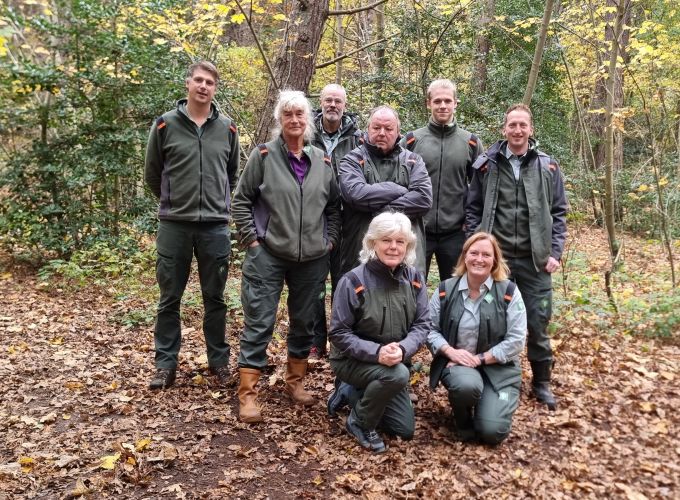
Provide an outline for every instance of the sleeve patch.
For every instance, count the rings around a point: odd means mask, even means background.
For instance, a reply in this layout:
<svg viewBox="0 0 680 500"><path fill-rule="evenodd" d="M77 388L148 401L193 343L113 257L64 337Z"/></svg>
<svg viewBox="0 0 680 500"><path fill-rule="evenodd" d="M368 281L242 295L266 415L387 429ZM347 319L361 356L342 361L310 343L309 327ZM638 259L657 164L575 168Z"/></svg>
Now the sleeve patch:
<svg viewBox="0 0 680 500"><path fill-rule="evenodd" d="M231 132L235 134L237 132L237 128L232 122L229 127Z"/></svg>

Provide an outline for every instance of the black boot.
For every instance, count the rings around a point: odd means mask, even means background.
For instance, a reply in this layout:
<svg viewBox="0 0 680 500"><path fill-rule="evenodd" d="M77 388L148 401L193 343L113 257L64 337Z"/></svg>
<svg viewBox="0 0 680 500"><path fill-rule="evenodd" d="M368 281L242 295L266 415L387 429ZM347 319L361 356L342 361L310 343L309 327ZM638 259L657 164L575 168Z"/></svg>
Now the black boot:
<svg viewBox="0 0 680 500"><path fill-rule="evenodd" d="M533 374L532 389L532 395L541 403L547 405L548 409L552 411L556 410L556 401L550 387L551 373L554 362L551 359L546 361L534 362L530 362Z"/></svg>

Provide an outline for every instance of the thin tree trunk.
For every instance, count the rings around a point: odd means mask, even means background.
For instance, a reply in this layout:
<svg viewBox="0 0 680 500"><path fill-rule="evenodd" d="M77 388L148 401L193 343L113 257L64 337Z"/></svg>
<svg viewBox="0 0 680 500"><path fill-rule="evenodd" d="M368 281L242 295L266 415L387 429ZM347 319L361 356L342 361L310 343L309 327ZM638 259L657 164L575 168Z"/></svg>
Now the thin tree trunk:
<svg viewBox="0 0 680 500"><path fill-rule="evenodd" d="M476 53L473 82L476 84L478 92L483 95L486 91L488 80L488 61L490 49L490 42L487 31L488 26L495 14L495 0L486 0L484 3L483 12L479 22L479 31L476 42Z"/></svg>
<svg viewBox="0 0 680 500"><path fill-rule="evenodd" d="M336 19L337 44L335 53L337 59L344 51L344 43L343 20L342 16L338 15ZM342 76L343 71L342 64L342 58L336 62L336 70L335 83L341 86L342 82ZM336 10L341 10L341 0L336 0L335 4Z"/></svg>
<svg viewBox="0 0 680 500"><path fill-rule="evenodd" d="M544 48L553 8L554 0L547 0L542 21L541 28L536 46L526 89L523 100L523 104L530 105L536 85Z"/></svg>
<svg viewBox="0 0 680 500"><path fill-rule="evenodd" d="M618 4L614 28L614 34L611 43L608 77L606 84L606 100L604 117L605 123L605 219L611 255L614 260L617 256L620 246L616 236L615 221L615 210L614 163L614 131L613 118L615 94L615 84L617 77L617 61L619 53L619 43L623 29L624 19L628 4L627 0L620 0Z"/></svg>

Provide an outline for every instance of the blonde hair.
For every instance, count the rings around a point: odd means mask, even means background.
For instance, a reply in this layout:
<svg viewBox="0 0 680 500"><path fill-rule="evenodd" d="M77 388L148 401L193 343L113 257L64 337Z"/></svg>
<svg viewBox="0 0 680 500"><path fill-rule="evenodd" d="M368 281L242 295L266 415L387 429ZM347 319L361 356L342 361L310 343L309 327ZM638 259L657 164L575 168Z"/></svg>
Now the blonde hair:
<svg viewBox="0 0 680 500"><path fill-rule="evenodd" d="M359 257L361 263L364 264L377 258L375 247L376 242L386 236L399 235L403 235L407 242L407 246L403 263L412 267L416 259L416 253L415 249L417 239L415 234L412 230L412 226L408 217L402 213L398 212L383 212L372 219L370 224L362 241L362 247Z"/></svg>
<svg viewBox="0 0 680 500"><path fill-rule="evenodd" d="M461 276L467 272L465 258L471 246L477 242L486 240L490 242L493 248L494 260L491 271L491 277L496 281L501 281L507 279L509 274L509 269L503 257L500 247L496 238L491 234L484 232L477 232L467 239L464 245L456 266L454 270L454 275Z"/></svg>
<svg viewBox="0 0 680 500"><path fill-rule="evenodd" d="M427 89L427 96L428 102L431 98L432 91L436 88L441 88L446 89L452 91L453 99L456 100L457 98L457 88L455 84L449 79L436 79L430 83Z"/></svg>
<svg viewBox="0 0 680 500"><path fill-rule="evenodd" d="M303 139L307 142L313 140L315 132L315 127L313 121L311 105L305 96L303 92L289 89L280 90L279 96L273 114L276 124L272 132L272 137L278 137L281 133L281 116L283 112L287 112L297 108L304 112L306 119L306 126Z"/></svg>

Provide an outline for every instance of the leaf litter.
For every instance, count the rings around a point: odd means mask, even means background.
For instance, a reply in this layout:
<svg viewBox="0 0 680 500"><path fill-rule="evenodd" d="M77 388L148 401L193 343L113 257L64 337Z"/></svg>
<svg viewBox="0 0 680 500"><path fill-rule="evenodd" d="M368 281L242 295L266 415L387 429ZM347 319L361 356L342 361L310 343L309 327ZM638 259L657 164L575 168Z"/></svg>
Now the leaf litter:
<svg viewBox="0 0 680 500"><path fill-rule="evenodd" d="M325 402L334 385L328 361L313 362L305 384L320 400L310 410L291 405L283 392L285 310L268 353L273 367L259 382L266 423L255 427L239 422L235 388L216 388L208 370L202 338L200 307L186 310L179 377L173 388L155 393L146 389L153 362L153 332L150 326L122 326L111 319L113 310L149 307L131 296L122 307L107 289L68 290L39 284L34 277L9 270L3 277L0 299L0 427L5 443L0 449L0 498L153 498L318 498L329 497L396 498L538 497L543 498L672 498L677 494L680 476L677 410L680 400L675 382L680 358L677 336L669 342L601 330L586 314L563 320L554 339L557 360L554 388L559 400L558 411L550 412L529 397L530 375L526 361L522 394L510 437L498 448L456 442L452 432L449 407L442 389L432 394L427 385L428 354L422 351L416 357L420 370L412 379L417 421L415 438L409 442L387 437L390 451L378 457L365 452L344 431L345 412L338 420L326 417ZM578 231L570 247L588 249L588 272L598 276L607 265L606 239L600 230ZM635 250L628 264L651 276L664 265L659 248L637 239L627 244ZM237 311L230 311L228 328L233 371L242 321ZM230 286L237 281L239 270L231 269ZM197 294L196 273L188 288ZM603 287L599 279L593 279L594 287ZM566 275L570 281L581 271ZM564 293L556 286L556 298Z"/></svg>

